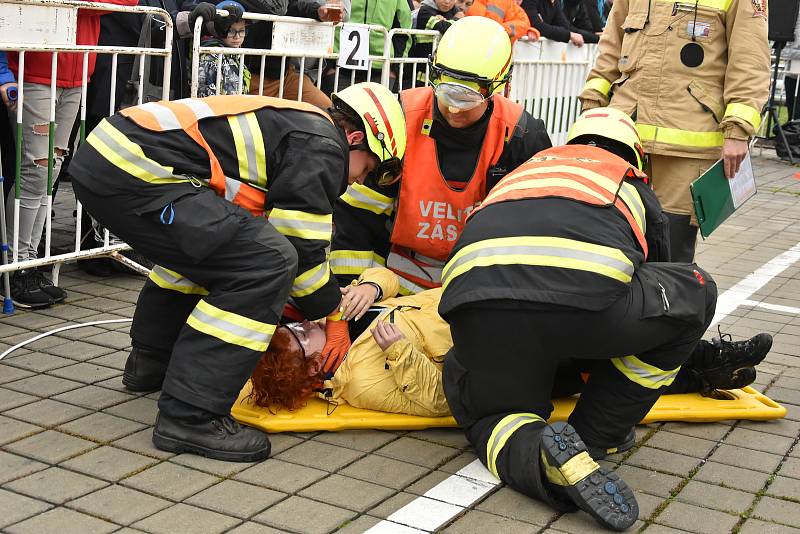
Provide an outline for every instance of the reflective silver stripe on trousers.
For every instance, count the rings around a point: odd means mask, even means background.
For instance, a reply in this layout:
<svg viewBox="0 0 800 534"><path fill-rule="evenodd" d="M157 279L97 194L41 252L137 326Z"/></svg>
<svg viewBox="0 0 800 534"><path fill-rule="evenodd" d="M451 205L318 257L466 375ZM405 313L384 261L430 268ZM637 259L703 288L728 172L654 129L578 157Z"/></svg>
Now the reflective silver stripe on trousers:
<svg viewBox="0 0 800 534"><path fill-rule="evenodd" d="M519 423L526 421L532 422L541 421L542 419L537 417L533 417L528 415L520 415L505 424L497 433L492 443L487 443L487 458L490 459L495 458L499 450L496 450L500 442L502 442L504 436L508 433Z"/></svg>
<svg viewBox="0 0 800 534"><path fill-rule="evenodd" d="M565 248L548 246L520 245L512 246L490 247L474 250L458 258L447 267L446 271L442 273L442 278L446 279L455 268L467 262L479 257L515 255L536 255L560 257L600 264L619 270L629 276L633 276L634 270L633 265L607 256L591 252Z"/></svg>
<svg viewBox="0 0 800 534"><path fill-rule="evenodd" d="M159 276L170 284L176 286L188 288L201 288L203 287L182 276L177 277L167 270L158 265L154 265L152 270L155 275Z"/></svg>
<svg viewBox="0 0 800 534"><path fill-rule="evenodd" d="M663 371L664 374L653 374L647 370L637 366L626 357L621 358L617 358L617 361L633 374L643 379L654 383L657 387L666 386L672 382L679 372L679 368L671 372L669 371Z"/></svg>
<svg viewBox="0 0 800 534"><path fill-rule="evenodd" d="M211 316L207 314L195 307L191 314L191 316L201 323L215 327L221 330L256 343L263 343L268 344L272 336L272 333L264 333L231 323L222 319Z"/></svg>

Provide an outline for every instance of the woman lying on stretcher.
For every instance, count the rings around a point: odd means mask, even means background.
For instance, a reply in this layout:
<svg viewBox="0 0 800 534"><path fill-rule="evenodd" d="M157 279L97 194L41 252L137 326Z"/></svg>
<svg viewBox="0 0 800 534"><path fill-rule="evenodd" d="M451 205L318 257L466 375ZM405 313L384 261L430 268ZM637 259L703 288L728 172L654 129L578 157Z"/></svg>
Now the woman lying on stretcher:
<svg viewBox="0 0 800 534"><path fill-rule="evenodd" d="M447 416L449 411L442 384L441 371L445 355L453 345L448 325L437 312L442 289L433 289L409 296L395 297L400 287L396 275L386 268L367 269L355 284L343 289L343 316L350 319L350 337L352 344L345 358L337 362L322 362L321 352L326 340L324 327L308 321L288 323L276 329L268 350L258 364L252 376L253 388L251 399L257 405L270 408L298 409L315 394L335 404L346 403L359 408L423 416ZM765 357L771 346L769 334L760 334L750 340L739 342L727 340L701 341L665 393L701 392L707 394L716 389L744 388L755 380L755 366ZM591 361L573 360L564 364L557 377L553 392L554 398L580 392L583 373L591 371Z"/></svg>

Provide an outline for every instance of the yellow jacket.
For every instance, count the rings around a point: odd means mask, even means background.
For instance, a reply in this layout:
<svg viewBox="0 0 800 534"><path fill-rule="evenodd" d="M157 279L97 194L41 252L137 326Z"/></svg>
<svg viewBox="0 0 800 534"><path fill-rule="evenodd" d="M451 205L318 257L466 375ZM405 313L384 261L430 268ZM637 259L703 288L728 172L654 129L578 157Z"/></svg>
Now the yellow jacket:
<svg viewBox="0 0 800 534"><path fill-rule="evenodd" d="M453 345L449 326L439 315L437 309L443 291L439 288L408 296L393 298L400 290L397 275L385 268L370 268L361 275L359 282L368 281L380 285L385 299L374 306L386 308L363 334L354 341L345 359L324 387L332 389L332 396L326 399L339 404L346 403L356 407L394 413L428 416L444 416L450 414L442 386L441 371L444 357ZM377 320L390 320L406 335L404 339L393 344L384 352L376 343L370 331Z"/></svg>
<svg viewBox="0 0 800 534"><path fill-rule="evenodd" d="M585 109L609 104L633 116L647 153L679 156L719 158L724 138L745 139L753 136L760 125L762 108L768 96L770 70L770 55L767 37L766 0L705 0L677 2L673 0L615 0L605 29L599 43L599 56L580 97Z"/></svg>

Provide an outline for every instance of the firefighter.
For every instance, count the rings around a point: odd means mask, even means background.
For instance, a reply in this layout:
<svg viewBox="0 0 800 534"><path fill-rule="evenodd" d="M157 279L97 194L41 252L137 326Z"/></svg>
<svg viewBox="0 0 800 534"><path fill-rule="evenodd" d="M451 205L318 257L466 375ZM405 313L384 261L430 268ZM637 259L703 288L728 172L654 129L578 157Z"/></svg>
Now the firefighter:
<svg viewBox="0 0 800 534"><path fill-rule="evenodd" d="M571 128L566 146L545 150L502 179L470 217L443 270L443 295L438 312L450 323L454 346L445 359L443 379L448 405L487 468L507 484L562 511L581 507L607 528L625 530L639 517L633 491L613 473L599 467L595 460L633 446L633 430L667 386L671 384L712 320L716 302L716 285L707 272L692 264L654 263L668 258L668 236L660 205L644 179L642 147L633 122L620 110L600 108L582 114ZM550 394L557 365L567 357L597 360L568 424L545 424L552 410ZM486 332L502 327L508 336L486 336Z"/></svg>
<svg viewBox="0 0 800 534"><path fill-rule="evenodd" d="M394 184L369 179L363 184L352 184L337 203L331 265L341 285L347 285L368 267L385 265L401 276L401 293L407 295L440 285L441 268L460 233L467 215L503 175L551 144L542 121L532 118L522 107L503 96L511 76L511 41L501 25L485 17L464 17L454 23L442 37L434 56L429 60L432 86L409 89L400 94L406 118L408 145L402 179Z"/></svg>
<svg viewBox="0 0 800 534"><path fill-rule="evenodd" d="M230 417L230 407L267 347L288 297L310 318L327 317L325 354L333 360L348 349L347 323L339 318L340 290L325 258L332 231L332 205L349 182L363 181L367 173L397 175L405 147L404 120L397 98L379 84L365 83L339 92L328 114L308 104L255 96L222 96L150 103L128 109L101 122L74 158L76 196L102 224L156 264L140 294L131 330L132 348L122 381L130 390L145 391L163 387L152 441L161 450L193 453L228 461L254 461L268 457L270 447L266 433L240 426Z"/></svg>
<svg viewBox="0 0 800 534"><path fill-rule="evenodd" d="M580 97L584 109L608 105L620 109L634 118L648 156L646 172L670 222L672 260L691 262L694 257L698 226L688 185L722 157L726 176L733 178L748 150L748 140L756 134L761 122L761 111L769 94L770 53L767 36L767 0L656 2L649 0L615 0L599 45L599 54Z"/></svg>

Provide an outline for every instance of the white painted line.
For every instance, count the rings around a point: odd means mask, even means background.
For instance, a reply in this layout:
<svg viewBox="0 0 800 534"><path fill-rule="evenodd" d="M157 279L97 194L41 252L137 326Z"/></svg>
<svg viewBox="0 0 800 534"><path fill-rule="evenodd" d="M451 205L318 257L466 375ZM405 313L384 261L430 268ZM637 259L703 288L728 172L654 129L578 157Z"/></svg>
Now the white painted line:
<svg viewBox="0 0 800 534"><path fill-rule="evenodd" d="M416 499L365 532L372 534L401 533L408 531L391 529L405 525L428 532L436 530L464 511L469 506L481 499L499 485L500 481L495 477L477 459L472 462L431 489L423 496Z"/></svg>
<svg viewBox="0 0 800 534"><path fill-rule="evenodd" d="M745 300L740 304L744 306L749 306L762 308L770 310L775 311L794 314L800 314L800 308L792 307L783 305L779 305L756 301L750 300Z"/></svg>
<svg viewBox="0 0 800 534"><path fill-rule="evenodd" d="M716 312L709 329L711 328L750 298L750 296L766 285L775 277L787 269L800 259L800 242L793 247L760 267L755 271L720 295L717 302Z"/></svg>
<svg viewBox="0 0 800 534"><path fill-rule="evenodd" d="M366 531L371 534L411 534L431 532L446 524L472 504L482 498L499 485L499 481L477 459L446 479L427 492ZM719 296L715 315L709 329L741 305L756 306L777 311L800 313L800 309L786 306L775 305L749 300L750 296L800 259L800 242L793 247L762 266Z"/></svg>

